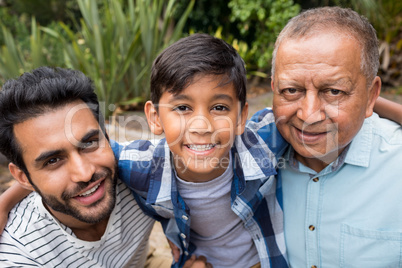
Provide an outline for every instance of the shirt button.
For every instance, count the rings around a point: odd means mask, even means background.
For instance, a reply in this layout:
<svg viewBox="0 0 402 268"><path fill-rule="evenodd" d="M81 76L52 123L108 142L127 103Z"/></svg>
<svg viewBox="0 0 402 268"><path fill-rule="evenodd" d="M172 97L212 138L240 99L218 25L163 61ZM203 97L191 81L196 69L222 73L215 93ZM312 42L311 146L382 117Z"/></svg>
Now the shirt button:
<svg viewBox="0 0 402 268"><path fill-rule="evenodd" d="M186 215L182 215L182 219L186 221L188 220L188 217Z"/></svg>
<svg viewBox="0 0 402 268"><path fill-rule="evenodd" d="M314 182L318 182L319 180L319 178L317 177L313 179Z"/></svg>
<svg viewBox="0 0 402 268"><path fill-rule="evenodd" d="M184 253L187 257L189 255L188 251L184 251Z"/></svg>
<svg viewBox="0 0 402 268"><path fill-rule="evenodd" d="M183 233L181 233L180 235L184 240L186 237L187 236Z"/></svg>
<svg viewBox="0 0 402 268"><path fill-rule="evenodd" d="M314 231L315 230L315 226L314 225L310 225L309 228L310 231Z"/></svg>

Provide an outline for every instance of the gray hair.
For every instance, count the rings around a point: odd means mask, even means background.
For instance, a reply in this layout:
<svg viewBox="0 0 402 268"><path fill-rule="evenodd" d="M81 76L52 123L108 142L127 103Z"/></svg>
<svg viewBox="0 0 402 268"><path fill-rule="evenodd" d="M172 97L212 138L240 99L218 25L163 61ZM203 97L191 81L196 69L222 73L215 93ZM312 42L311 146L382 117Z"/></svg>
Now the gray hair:
<svg viewBox="0 0 402 268"><path fill-rule="evenodd" d="M272 60L272 67L271 71L272 77L274 76L276 55L279 47L282 42L287 39L294 39L311 36L321 31L335 30L353 37L359 43L362 50L361 57L361 71L366 78L368 82L373 80L377 74L379 66L379 58L378 41L376 31L366 18L360 15L356 12L348 8L332 7L322 7L305 11L290 20L280 33L275 43Z"/></svg>

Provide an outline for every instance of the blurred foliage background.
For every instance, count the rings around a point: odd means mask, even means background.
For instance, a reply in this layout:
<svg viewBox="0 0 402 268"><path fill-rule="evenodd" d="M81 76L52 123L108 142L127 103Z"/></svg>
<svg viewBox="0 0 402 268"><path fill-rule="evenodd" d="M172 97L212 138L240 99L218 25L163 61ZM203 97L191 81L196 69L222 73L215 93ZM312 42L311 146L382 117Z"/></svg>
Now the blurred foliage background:
<svg viewBox="0 0 402 268"><path fill-rule="evenodd" d="M380 40L381 66L379 74L382 78L385 91L402 94L402 1L388 0L237 0L220 1L210 0L96 0L0 0L0 86L7 79L17 77L24 72L42 65L57 66L78 69L82 71L94 80L98 96L105 105L106 117L119 107L140 105L149 98L149 78L152 62L156 55L173 42L184 36L197 32L209 33L223 39L234 46L246 62L250 84L269 83L271 56L276 37L288 20L303 10L320 6L335 5L352 8L369 19L376 29Z"/></svg>

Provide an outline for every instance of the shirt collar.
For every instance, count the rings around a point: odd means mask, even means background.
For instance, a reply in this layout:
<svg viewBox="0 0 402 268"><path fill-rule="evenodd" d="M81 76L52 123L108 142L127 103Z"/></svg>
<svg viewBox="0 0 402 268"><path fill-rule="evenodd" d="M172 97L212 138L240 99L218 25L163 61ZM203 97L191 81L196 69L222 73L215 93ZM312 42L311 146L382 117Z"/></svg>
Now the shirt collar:
<svg viewBox="0 0 402 268"><path fill-rule="evenodd" d="M240 179L243 186L245 185L245 181L259 179L263 179L276 174L275 168L276 164L275 157L266 144L255 132L250 129L246 128L243 134L235 137L234 145L231 150L234 172ZM177 187L175 179L175 174L173 160L166 139L163 139L156 145L153 156L153 164L152 171L150 175L150 182L147 200L150 203L158 203L170 200L172 199L172 193L177 196Z"/></svg>

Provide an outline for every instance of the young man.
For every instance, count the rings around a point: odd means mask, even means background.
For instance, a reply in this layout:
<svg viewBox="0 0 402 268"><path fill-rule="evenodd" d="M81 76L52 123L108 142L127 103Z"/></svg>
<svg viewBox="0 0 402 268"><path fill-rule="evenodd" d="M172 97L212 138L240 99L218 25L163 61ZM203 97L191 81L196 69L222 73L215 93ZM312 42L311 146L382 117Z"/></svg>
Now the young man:
<svg viewBox="0 0 402 268"><path fill-rule="evenodd" d="M143 213L134 199L130 190L117 178L116 162L106 134L103 120L99 112L99 104L90 79L77 71L41 67L16 79L6 82L0 92L0 150L10 160L9 169L13 176L24 188L34 191L15 206L10 213L8 222L0 238L1 267L27 266L64 267L70 266L79 267L144 267L148 250L148 240L154 221ZM171 263L164 261L165 268Z"/></svg>

